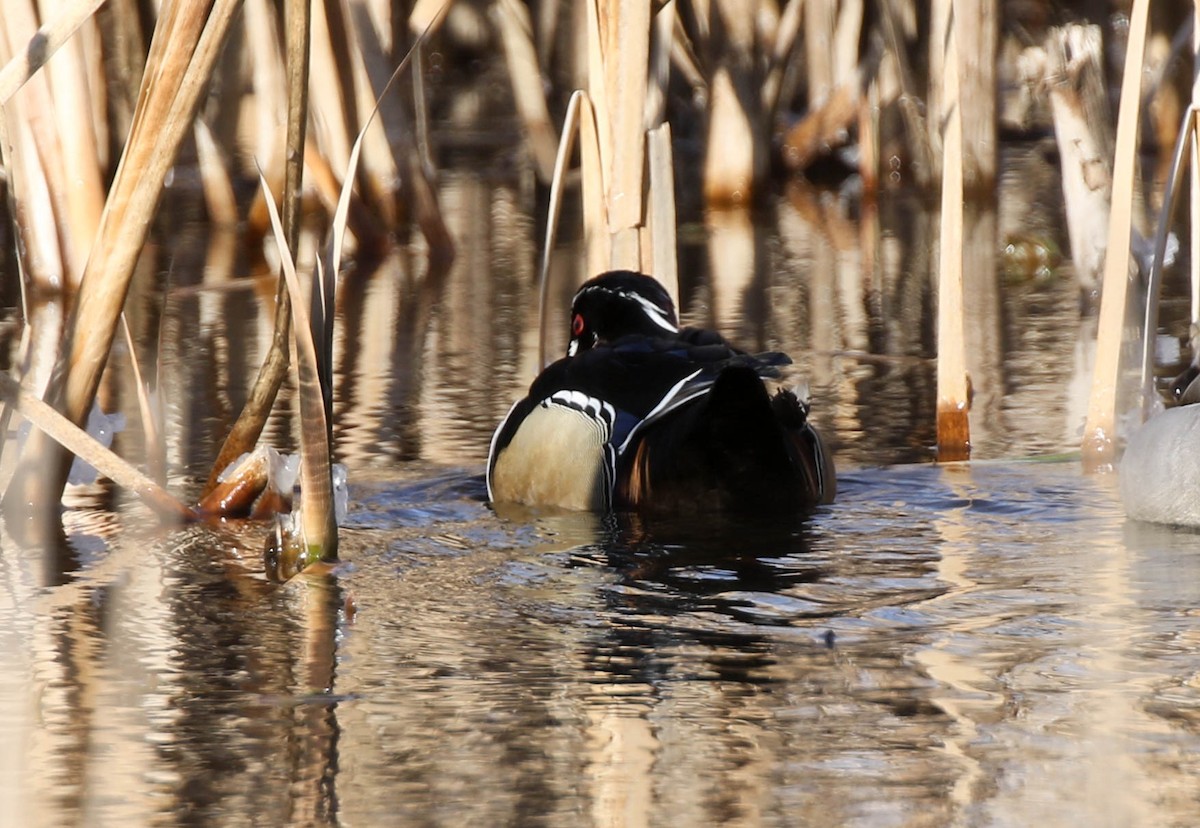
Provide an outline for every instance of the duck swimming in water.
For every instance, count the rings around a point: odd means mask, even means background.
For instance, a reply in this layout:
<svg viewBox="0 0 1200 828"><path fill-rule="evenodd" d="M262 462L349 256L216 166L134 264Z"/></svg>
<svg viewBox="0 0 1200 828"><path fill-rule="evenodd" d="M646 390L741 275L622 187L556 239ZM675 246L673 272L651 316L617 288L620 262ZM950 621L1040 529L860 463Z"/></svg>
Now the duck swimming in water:
<svg viewBox="0 0 1200 828"><path fill-rule="evenodd" d="M790 390L769 391L765 380L776 379L790 359L780 352L750 354L737 349L714 331L679 327L673 303L664 288L651 277L630 271L612 271L585 282L573 298L568 355L551 364L534 380L526 397L514 404L492 437L487 469L487 490L491 501L598 511L631 509L645 512L798 510L833 501L836 489L834 467L824 442L808 420L809 405Z"/></svg>

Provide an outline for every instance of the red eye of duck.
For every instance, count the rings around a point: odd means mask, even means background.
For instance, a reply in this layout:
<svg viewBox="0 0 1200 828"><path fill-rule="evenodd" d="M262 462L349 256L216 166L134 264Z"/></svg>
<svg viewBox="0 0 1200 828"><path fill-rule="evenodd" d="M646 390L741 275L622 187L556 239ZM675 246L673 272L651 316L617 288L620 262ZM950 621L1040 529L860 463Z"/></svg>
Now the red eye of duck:
<svg viewBox="0 0 1200 828"><path fill-rule="evenodd" d="M578 337L582 335L585 329L585 325L584 320L581 314L576 313L573 318L572 323L572 332L573 336Z"/></svg>

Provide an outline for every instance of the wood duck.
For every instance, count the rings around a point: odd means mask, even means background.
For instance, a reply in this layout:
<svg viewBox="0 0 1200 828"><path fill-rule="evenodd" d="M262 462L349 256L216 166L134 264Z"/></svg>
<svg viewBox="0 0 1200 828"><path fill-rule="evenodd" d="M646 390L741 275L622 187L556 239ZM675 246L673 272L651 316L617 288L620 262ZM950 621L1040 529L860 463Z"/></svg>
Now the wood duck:
<svg viewBox="0 0 1200 828"><path fill-rule="evenodd" d="M821 438L808 421L808 405L787 389L770 394L764 380L774 379L791 360L782 353L748 354L733 347L713 331L679 327L670 296L654 278L630 271L612 271L585 282L573 298L568 355L548 366L532 383L527 396L514 404L492 437L487 470L487 491L491 501L598 511L633 509L646 512L795 510L833 501L836 485L832 460Z"/></svg>

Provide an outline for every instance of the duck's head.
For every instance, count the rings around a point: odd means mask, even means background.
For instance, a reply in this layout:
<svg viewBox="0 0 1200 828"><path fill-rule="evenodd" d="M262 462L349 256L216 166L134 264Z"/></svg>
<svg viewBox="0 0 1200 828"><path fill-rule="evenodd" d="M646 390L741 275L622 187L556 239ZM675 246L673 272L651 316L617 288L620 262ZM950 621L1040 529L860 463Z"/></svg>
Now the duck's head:
<svg viewBox="0 0 1200 828"><path fill-rule="evenodd" d="M671 336L678 333L678 323L673 302L661 284L651 277L631 271L609 271L584 283L574 297L571 312L571 332L567 353L572 356L596 346L632 334L651 336Z"/></svg>

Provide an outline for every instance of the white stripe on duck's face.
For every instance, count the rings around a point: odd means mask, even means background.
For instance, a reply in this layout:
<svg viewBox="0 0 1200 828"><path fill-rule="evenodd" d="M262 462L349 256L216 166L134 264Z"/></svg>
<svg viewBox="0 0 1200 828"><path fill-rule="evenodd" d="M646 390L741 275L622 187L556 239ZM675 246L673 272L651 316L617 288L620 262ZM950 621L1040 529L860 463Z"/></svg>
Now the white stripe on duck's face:
<svg viewBox="0 0 1200 828"><path fill-rule="evenodd" d="M509 443L500 453L491 472L491 494L494 501L558 507L566 509L596 511L606 508L610 483L606 476L605 443L608 435L602 422L575 408L548 402L534 408L526 417Z"/></svg>
<svg viewBox="0 0 1200 828"><path fill-rule="evenodd" d="M602 341L614 341L625 335L638 334L650 336L677 335L679 331L672 301L664 289L650 277L625 271L617 271L602 275L584 285L573 298L571 336L566 355L574 356L579 352L594 347Z"/></svg>

